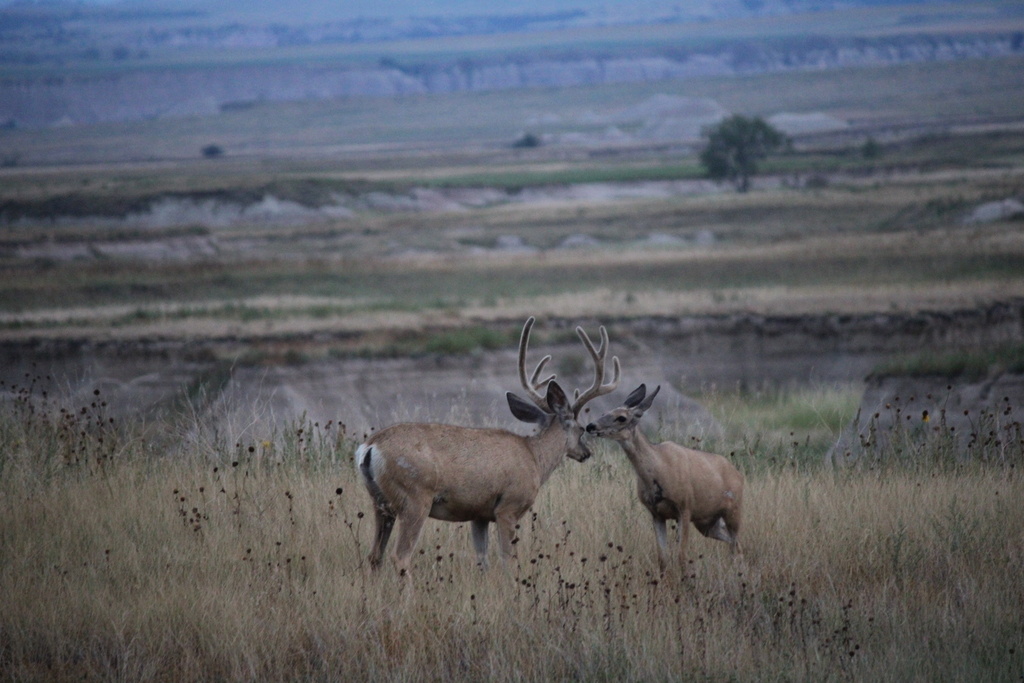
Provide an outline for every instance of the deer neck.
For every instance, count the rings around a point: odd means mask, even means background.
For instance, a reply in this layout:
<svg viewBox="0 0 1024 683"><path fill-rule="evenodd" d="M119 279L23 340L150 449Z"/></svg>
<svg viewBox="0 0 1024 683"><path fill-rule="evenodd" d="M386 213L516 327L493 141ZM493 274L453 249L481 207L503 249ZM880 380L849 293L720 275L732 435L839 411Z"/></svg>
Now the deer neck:
<svg viewBox="0 0 1024 683"><path fill-rule="evenodd" d="M526 438L529 449L533 455L540 475L541 484L545 483L566 456L566 436L557 420L553 419L548 425L544 427L536 434Z"/></svg>
<svg viewBox="0 0 1024 683"><path fill-rule="evenodd" d="M653 446L640 430L638 426L634 426L628 433L628 437L620 441L620 444L627 457L638 472L645 468L645 465L653 452Z"/></svg>

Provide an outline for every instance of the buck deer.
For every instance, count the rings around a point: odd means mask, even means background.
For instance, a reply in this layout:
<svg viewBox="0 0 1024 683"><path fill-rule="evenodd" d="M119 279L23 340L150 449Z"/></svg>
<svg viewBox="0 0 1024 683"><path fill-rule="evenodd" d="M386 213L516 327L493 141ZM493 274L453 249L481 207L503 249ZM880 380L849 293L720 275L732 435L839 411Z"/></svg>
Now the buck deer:
<svg viewBox="0 0 1024 683"><path fill-rule="evenodd" d="M379 431L356 449L355 462L375 506L375 536L369 559L372 568L379 568L395 522L399 522L398 540L392 558L400 575L408 576L412 554L426 519L471 523L471 536L481 568L487 566L488 524L495 522L503 562L512 556L516 523L534 503L540 488L566 456L582 462L592 454L582 439L585 429L577 422L581 410L590 400L615 390L620 372L618 357L612 357L613 371L611 381L605 382L605 360L609 349L606 328L600 327L600 345L596 348L580 326L575 329L595 365L592 385L582 394L577 390L571 403L553 376L538 380L551 356L544 356L528 379L526 372L526 355L534 317L528 318L519 341L518 368L520 382L532 404L508 391L506 397L511 412L518 420L539 425L538 433L525 437L502 429L477 429L437 423L400 423Z"/></svg>
<svg viewBox="0 0 1024 683"><path fill-rule="evenodd" d="M624 405L602 415L586 427L587 433L616 441L621 445L636 473L639 499L651 514L657 543L660 569L663 573L668 565L669 553L666 536L666 520L675 520L678 528L678 559L683 564L689 528L691 523L705 536L730 543L733 552L739 551L739 532L744 481L743 475L724 457L687 448L671 442L652 444L639 429L639 422L660 390L660 385L648 397L645 385L641 385L626 398Z"/></svg>

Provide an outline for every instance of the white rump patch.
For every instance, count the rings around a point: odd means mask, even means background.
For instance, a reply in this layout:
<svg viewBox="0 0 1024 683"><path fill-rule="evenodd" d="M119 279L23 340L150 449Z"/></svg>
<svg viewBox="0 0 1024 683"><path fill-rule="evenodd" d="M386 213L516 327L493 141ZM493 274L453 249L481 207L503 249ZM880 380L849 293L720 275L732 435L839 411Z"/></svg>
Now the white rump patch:
<svg viewBox="0 0 1024 683"><path fill-rule="evenodd" d="M380 449L374 445L364 443L357 447L354 455L354 459L357 471L364 477L362 463L367 455L370 457L369 469L374 480L378 480L383 463L381 456Z"/></svg>
<svg viewBox="0 0 1024 683"><path fill-rule="evenodd" d="M372 447L364 443L359 445L355 451L354 456L354 463L356 467L357 471L361 471L361 464L364 457L365 452Z"/></svg>

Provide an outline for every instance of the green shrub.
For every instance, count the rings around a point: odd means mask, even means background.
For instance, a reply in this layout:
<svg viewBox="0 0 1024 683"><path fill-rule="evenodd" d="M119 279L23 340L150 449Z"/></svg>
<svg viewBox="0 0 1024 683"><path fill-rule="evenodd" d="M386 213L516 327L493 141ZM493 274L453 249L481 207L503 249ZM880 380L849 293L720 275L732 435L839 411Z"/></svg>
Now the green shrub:
<svg viewBox="0 0 1024 683"><path fill-rule="evenodd" d="M976 349L946 352L924 351L920 353L896 358L888 360L876 367L873 374L880 377L897 376L933 376L971 380L980 379L994 372L1004 372L1019 373L1024 372L1024 344L1008 344L985 349Z"/></svg>
<svg viewBox="0 0 1024 683"><path fill-rule="evenodd" d="M510 343L508 335L503 332L483 327L474 327L470 328L458 329L446 331L432 335L425 341L424 350L429 353L448 355L466 354L481 350L492 350L504 347Z"/></svg>

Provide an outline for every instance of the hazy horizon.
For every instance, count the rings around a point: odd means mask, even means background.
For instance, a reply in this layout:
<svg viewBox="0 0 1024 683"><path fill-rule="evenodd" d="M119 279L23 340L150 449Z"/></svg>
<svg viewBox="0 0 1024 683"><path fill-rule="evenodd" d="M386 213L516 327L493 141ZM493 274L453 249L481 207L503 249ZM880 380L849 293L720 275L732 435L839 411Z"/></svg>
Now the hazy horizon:
<svg viewBox="0 0 1024 683"><path fill-rule="evenodd" d="M397 0L388 4L369 0L347 0L341 3L330 0L307 0L300 5L282 0L215 0L208 2L193 0L74 0L50 2L37 2L33 0L0 0L0 7L25 6L93 5L110 7L193 10L209 16L241 13L254 18L267 17L277 21L328 21L381 18L388 19L426 17L447 17L549 15L579 11L599 21L638 21L674 18L679 20L803 11L864 5L907 4L942 4L940 0L849 0L845 3L826 0L693 0L683 3L658 0L522 0L513 5L499 0Z"/></svg>

